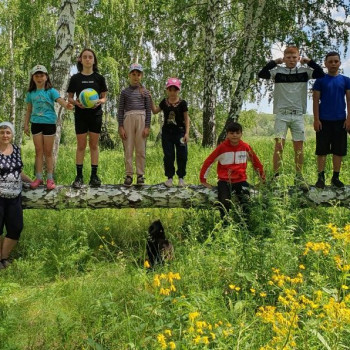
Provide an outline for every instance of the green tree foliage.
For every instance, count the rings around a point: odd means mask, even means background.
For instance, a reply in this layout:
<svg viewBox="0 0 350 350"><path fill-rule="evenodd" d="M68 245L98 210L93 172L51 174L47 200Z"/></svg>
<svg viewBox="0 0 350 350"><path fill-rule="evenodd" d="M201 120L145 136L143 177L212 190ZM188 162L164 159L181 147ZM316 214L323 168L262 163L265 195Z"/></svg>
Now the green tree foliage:
<svg viewBox="0 0 350 350"><path fill-rule="evenodd" d="M212 33L214 47L214 64L208 66L208 60L213 60L205 51L208 46L206 28L209 12L208 0L151 1L131 0L81 0L79 4L75 34L75 53L72 58L72 67L76 62L76 56L85 47L92 47L96 52L99 60L101 73L106 76L109 89L109 99L105 110L115 117L120 90L127 85L127 68L131 62L138 60L145 68L144 80L156 103L163 97L165 80L171 76L178 76L183 82L182 96L197 110L205 110L209 102L216 98L210 121L223 125L225 120L215 120L216 109L220 106L230 118L237 118L244 100L258 98L261 91L261 82L256 80L255 74L271 56L271 46L276 43L284 44L293 43L300 46L304 54L318 60L329 50L348 43L348 25L345 20L350 10L348 1L343 0L325 1L280 0L276 1L250 0L212 1L216 6L215 21ZM23 103L28 80L29 69L38 62L50 67L54 51L56 28L60 5L60 0L21 1L17 0L7 0L0 3L0 41L3 49L0 54L1 101L12 101L11 73L15 78L17 112L23 114ZM5 119L10 115L11 105L3 102L0 106L0 116ZM204 97L205 85L210 83L214 98L208 100ZM9 36L13 32L13 64L11 64L9 50ZM209 75L205 73L205 67L209 68L215 72ZM334 16L335 12L343 13L341 19ZM225 113L219 113L219 118L224 118ZM196 125L202 125L201 120L196 120ZM254 25L258 20L259 24L255 30Z"/></svg>

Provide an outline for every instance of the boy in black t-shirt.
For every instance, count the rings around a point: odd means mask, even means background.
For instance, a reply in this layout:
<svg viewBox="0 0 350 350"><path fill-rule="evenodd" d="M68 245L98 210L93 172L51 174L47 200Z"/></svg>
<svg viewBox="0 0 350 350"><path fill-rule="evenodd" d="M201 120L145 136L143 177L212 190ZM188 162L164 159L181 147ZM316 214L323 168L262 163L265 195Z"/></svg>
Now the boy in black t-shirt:
<svg viewBox="0 0 350 350"><path fill-rule="evenodd" d="M162 128L162 144L164 155L164 163L165 175L168 179L165 181L165 185L170 188L173 184L173 177L175 174L175 168L174 163L176 158L178 168L176 172L179 178L179 186L181 187L185 186L184 178L186 174L186 168L188 152L187 145L189 138L189 120L187 102L179 97L181 82L178 78L168 78L166 85L167 98L161 101L157 108L152 100L152 111L155 115L162 110L164 114L164 124Z"/></svg>

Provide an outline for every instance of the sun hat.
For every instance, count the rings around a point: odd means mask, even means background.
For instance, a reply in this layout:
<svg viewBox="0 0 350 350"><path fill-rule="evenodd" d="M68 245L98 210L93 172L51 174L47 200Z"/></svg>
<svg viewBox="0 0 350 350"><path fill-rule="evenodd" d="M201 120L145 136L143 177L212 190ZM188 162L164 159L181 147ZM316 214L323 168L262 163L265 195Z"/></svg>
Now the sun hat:
<svg viewBox="0 0 350 350"><path fill-rule="evenodd" d="M14 127L12 123L10 122L5 121L0 123L0 128L4 127L9 128L10 128L11 131L13 135L15 134Z"/></svg>
<svg viewBox="0 0 350 350"><path fill-rule="evenodd" d="M134 70L138 70L139 72L143 72L143 68L141 64L135 63L134 63L130 65L129 69L129 73L133 71Z"/></svg>
<svg viewBox="0 0 350 350"><path fill-rule="evenodd" d="M166 88L168 88L172 86L176 87L177 89L181 90L181 81L177 78L169 78L166 83Z"/></svg>
<svg viewBox="0 0 350 350"><path fill-rule="evenodd" d="M42 72L47 74L48 72L45 66L41 65L37 65L33 67L31 71L31 75L33 75L38 72Z"/></svg>

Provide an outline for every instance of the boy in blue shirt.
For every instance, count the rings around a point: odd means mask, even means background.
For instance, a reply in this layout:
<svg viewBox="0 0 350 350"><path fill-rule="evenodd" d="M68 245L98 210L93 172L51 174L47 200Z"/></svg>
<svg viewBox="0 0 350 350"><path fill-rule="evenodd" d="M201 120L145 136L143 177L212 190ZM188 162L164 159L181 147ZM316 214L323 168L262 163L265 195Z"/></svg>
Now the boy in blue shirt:
<svg viewBox="0 0 350 350"><path fill-rule="evenodd" d="M328 74L324 77L316 80L313 87L313 101L314 129L316 132L316 149L318 172L318 179L315 185L318 188L325 188L325 167L327 154L333 154L333 175L331 180L331 184L338 188L344 187L343 182L339 180L339 175L341 166L342 158L347 152L347 131L350 131L350 78L344 76L339 73L339 68L341 64L340 57L337 52L329 52L326 56L325 61L325 65L328 70Z"/></svg>

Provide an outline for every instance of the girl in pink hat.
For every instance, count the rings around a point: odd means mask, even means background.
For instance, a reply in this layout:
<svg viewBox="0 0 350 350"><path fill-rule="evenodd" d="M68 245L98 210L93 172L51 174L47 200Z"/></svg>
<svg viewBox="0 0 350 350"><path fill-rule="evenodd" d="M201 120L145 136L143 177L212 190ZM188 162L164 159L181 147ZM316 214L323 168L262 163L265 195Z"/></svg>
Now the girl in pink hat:
<svg viewBox="0 0 350 350"><path fill-rule="evenodd" d="M187 145L189 138L189 120L187 102L179 97L179 95L181 88L181 82L177 77L167 79L166 88L167 98L164 98L157 108L152 100L152 112L155 114L163 110L164 116L164 124L162 128L162 146L164 154L164 163L165 175L167 178L165 185L170 188L173 184L173 178L175 174L175 157L177 164L177 169L176 174L178 175L179 179L178 185L181 187L185 186L184 178L186 174L186 168L188 153Z"/></svg>

